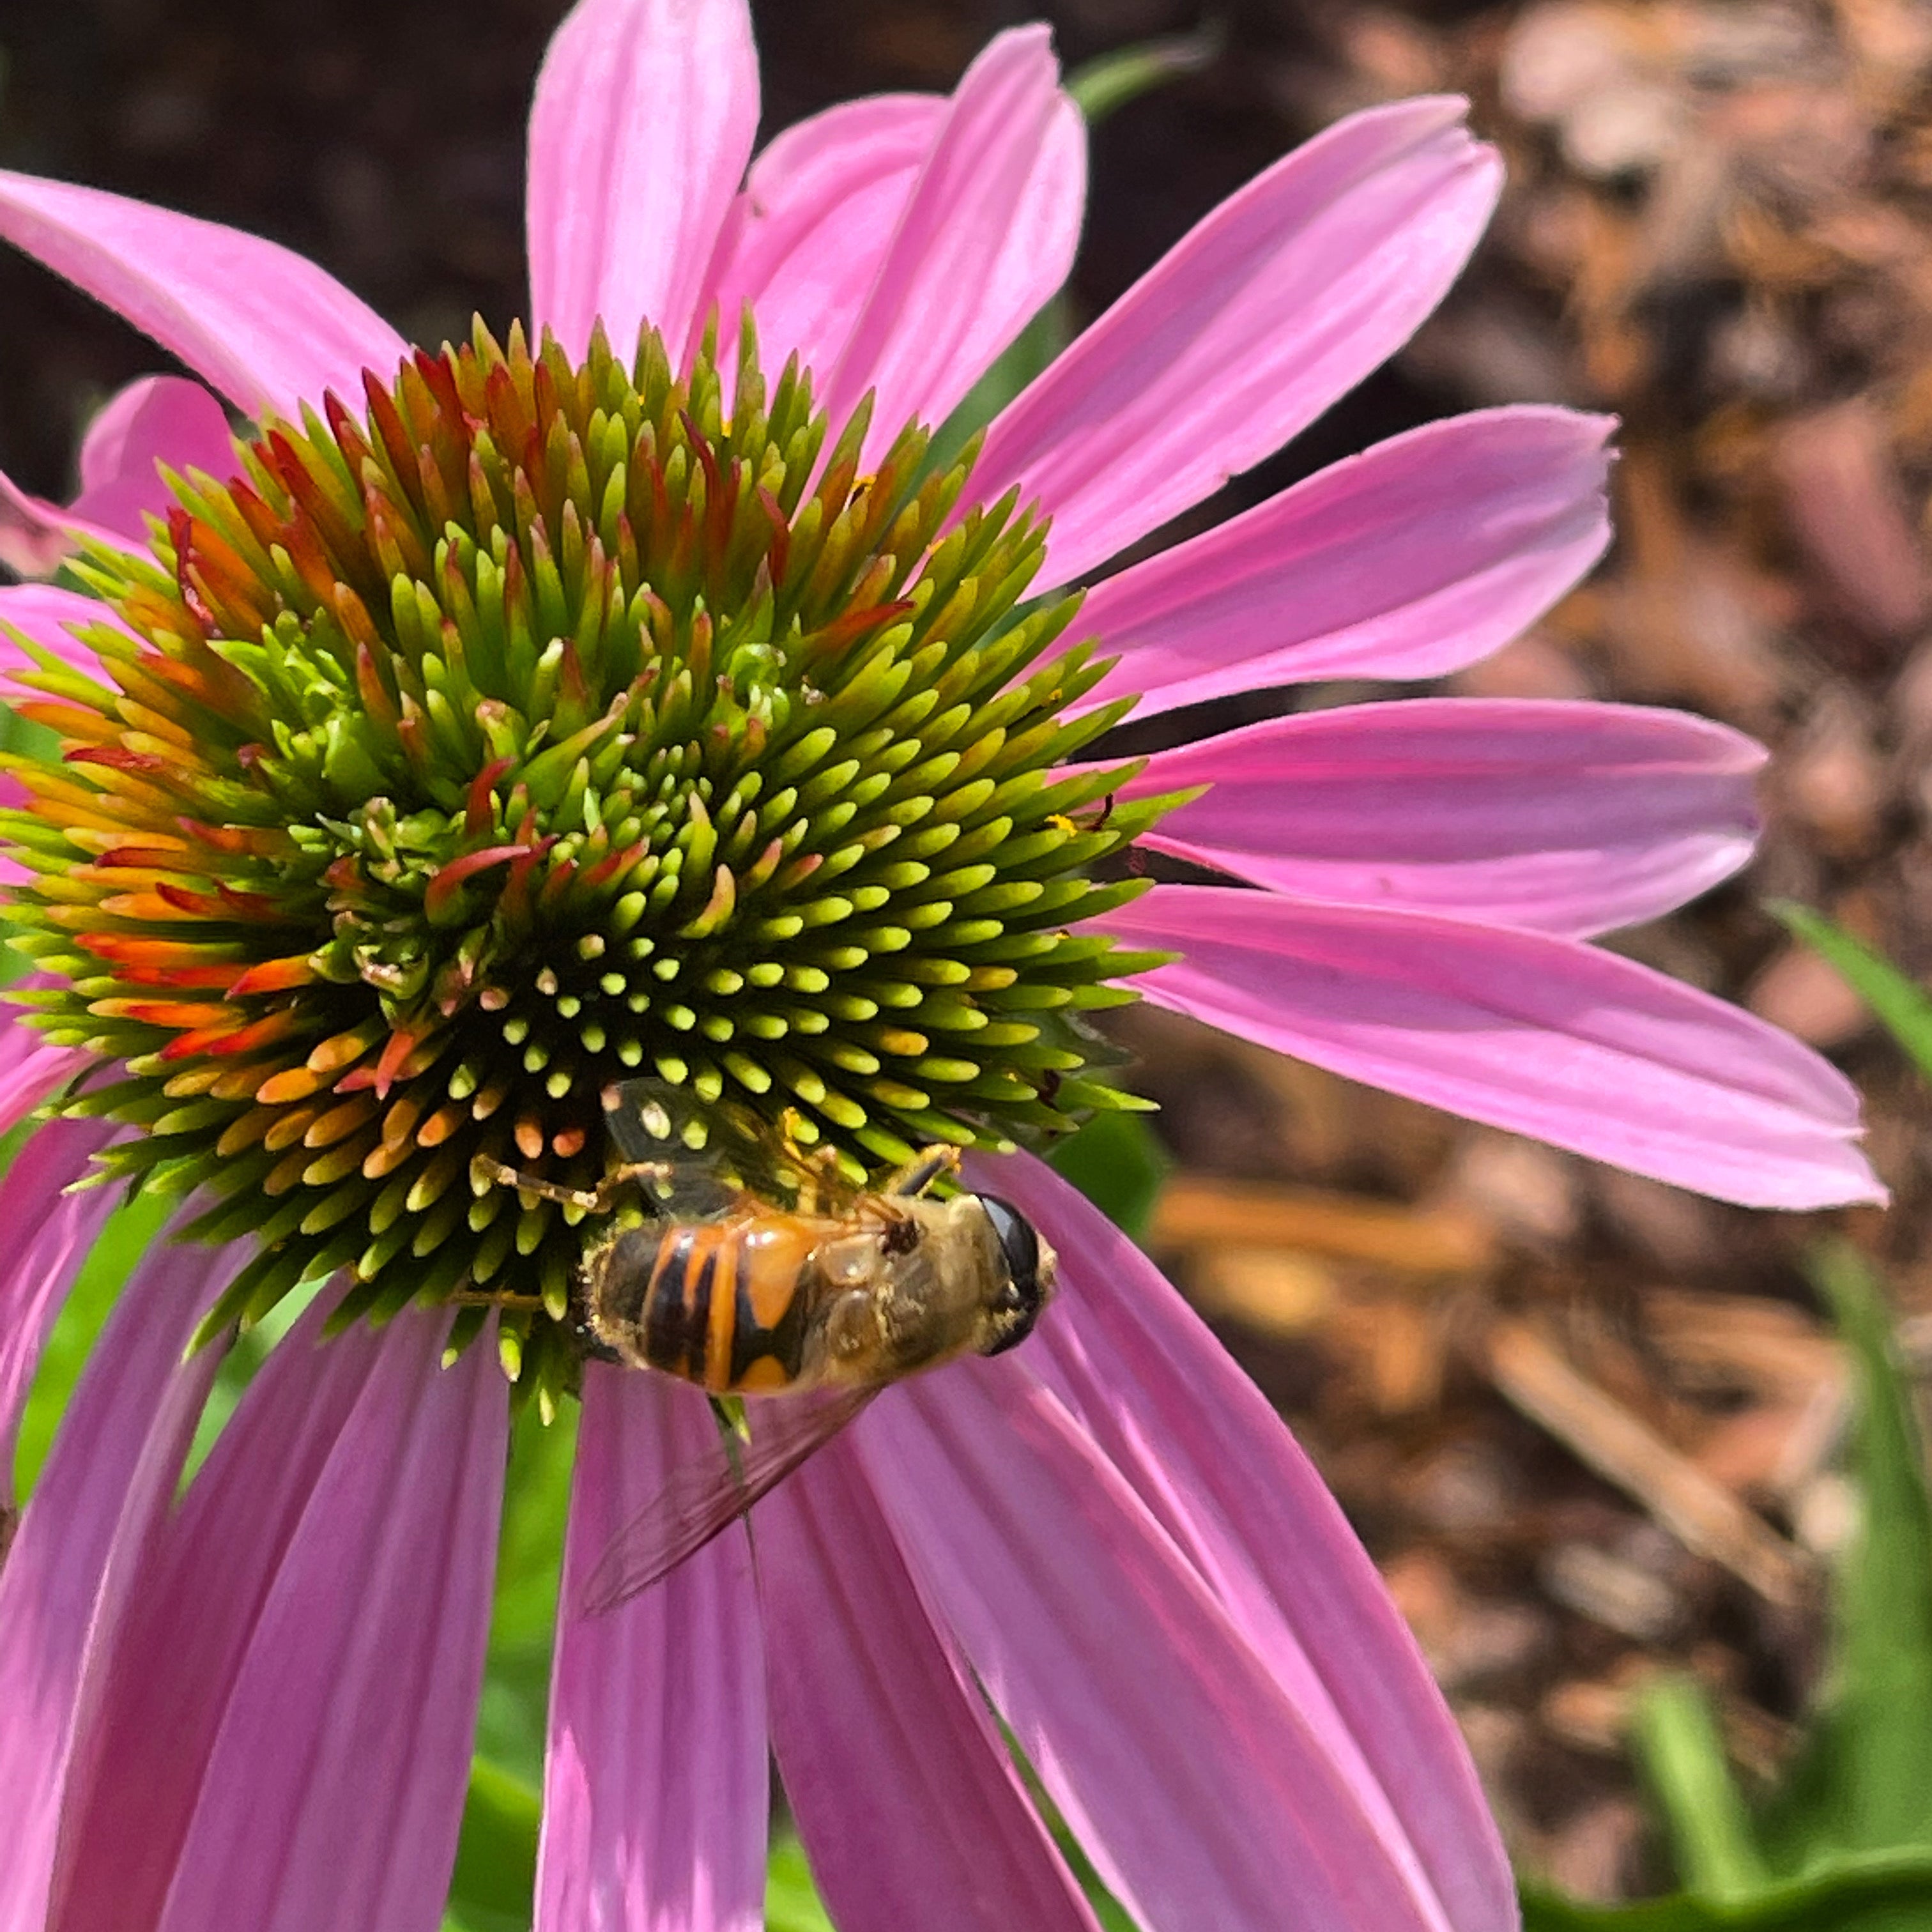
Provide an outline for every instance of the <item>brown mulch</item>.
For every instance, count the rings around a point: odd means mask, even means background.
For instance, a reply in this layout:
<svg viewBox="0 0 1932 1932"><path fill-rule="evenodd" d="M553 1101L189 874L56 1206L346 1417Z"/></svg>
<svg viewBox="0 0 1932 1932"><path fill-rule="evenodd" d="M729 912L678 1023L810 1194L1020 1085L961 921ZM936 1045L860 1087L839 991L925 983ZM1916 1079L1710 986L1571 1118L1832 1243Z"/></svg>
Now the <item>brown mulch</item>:
<svg viewBox="0 0 1932 1932"><path fill-rule="evenodd" d="M1889 1216L1751 1216L1437 1116L1145 1013L1121 1025L1180 1165L1152 1244L1304 1438L1362 1529L1454 1701L1518 1853L1570 1889L1608 1898L1663 1881L1621 1739L1631 1687L1666 1664L1694 1669L1715 1690L1739 1765L1768 1777L1786 1754L1820 1663L1820 1573L1850 1520L1835 1460L1846 1411L1844 1372L1802 1276L1804 1247L1835 1221L1887 1268L1906 1314L1932 1314L1924 1096L1832 971L1788 940L1759 902L1784 896L1822 908L1918 974L1931 969L1932 600L1926 550L1932 445L1932 17L1908 0L1529 0L1516 6L1228 4L1228 50L1213 70L1122 111L1095 142L1095 196L1075 303L1092 314L1215 202L1297 139L1351 106L1423 89L1462 89L1510 162L1504 208L1472 272L1408 352L1230 496L1251 501L1332 458L1448 410L1509 400L1555 400L1622 416L1617 548L1604 569L1526 639L1451 686L1473 694L1601 697L1683 704L1756 733L1776 749L1763 856L1748 879L1619 946L1750 1006L1839 1058L1870 1096L1874 1155L1897 1201ZM433 339L520 307L521 113L559 0L403 0L322 8L285 0L69 0L0 10L0 163L115 188L275 236L320 259L411 333ZM763 0L769 126L869 88L947 85L986 34L1028 10L982 0ZM33 267L0 254L0 463L34 487L61 488L75 425L109 386L158 365L142 340ZM1069 60L1201 20L1199 0L1067 0L1048 8Z"/></svg>

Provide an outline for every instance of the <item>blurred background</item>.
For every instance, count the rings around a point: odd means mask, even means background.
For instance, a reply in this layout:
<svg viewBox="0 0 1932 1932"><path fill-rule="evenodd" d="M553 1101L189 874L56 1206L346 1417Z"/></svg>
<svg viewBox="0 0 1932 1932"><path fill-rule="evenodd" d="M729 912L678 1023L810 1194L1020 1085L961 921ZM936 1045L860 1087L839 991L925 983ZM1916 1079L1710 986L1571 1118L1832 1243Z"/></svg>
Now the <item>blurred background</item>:
<svg viewBox="0 0 1932 1932"><path fill-rule="evenodd" d="M1282 455L1187 521L1198 526L1388 434L1472 404L1552 400L1622 415L1617 547L1602 570L1528 637L1448 687L1482 695L1594 697L1681 704L1744 728L1774 747L1763 855L1748 877L1617 947L1749 1006L1835 1057L1868 1096L1874 1157L1896 1205L1835 1219L1893 1285L1906 1354L1932 1358L1924 1093L1845 982L1762 909L1771 897L1817 907L1919 977L1932 963L1932 613L1925 555L1932 430L1932 10L1906 0L1550 0L1379 7L1175 0L753 0L766 72L766 134L834 100L878 88L946 88L991 32L1043 13L1070 66L1136 40L1219 26L1219 52L1096 130L1087 238L1070 296L1076 323L1093 316L1215 203L1294 142L1350 108L1418 91L1462 90L1510 166L1502 211L1472 272L1412 347ZM1611 1900L1661 1887L1671 1872L1624 1742L1633 1696L1663 1668L1688 1669L1709 1691L1726 1753L1749 1791L1786 1763L1827 1654L1827 1574L1857 1514L1840 1457L1850 1406L1846 1370L1802 1268L1820 1222L1733 1210L1439 1116L1149 1013L1122 1023L1170 1168L1145 1238L1300 1432L1368 1541L1456 1707L1519 1860L1568 1893ZM314 256L421 341L521 311L521 130L532 76L562 0L0 0L0 164L126 192L272 236ZM110 390L166 358L54 278L0 251L0 465L33 490L64 496L77 430Z"/></svg>

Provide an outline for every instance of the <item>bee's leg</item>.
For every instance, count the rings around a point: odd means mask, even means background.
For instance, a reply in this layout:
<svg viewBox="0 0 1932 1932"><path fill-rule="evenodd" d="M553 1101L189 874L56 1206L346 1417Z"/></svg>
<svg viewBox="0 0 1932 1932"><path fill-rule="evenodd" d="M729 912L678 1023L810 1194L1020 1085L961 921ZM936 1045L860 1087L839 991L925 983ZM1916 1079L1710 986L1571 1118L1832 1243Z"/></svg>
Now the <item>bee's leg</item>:
<svg viewBox="0 0 1932 1932"><path fill-rule="evenodd" d="M610 1212L610 1198L620 1188L635 1183L645 1196L653 1214L661 1219L668 1212L664 1186L674 1172L670 1164L664 1162L628 1162L607 1175L595 1192L599 1204L595 1211L602 1214Z"/></svg>
<svg viewBox="0 0 1932 1932"><path fill-rule="evenodd" d="M916 1196L924 1193L940 1176L957 1172L961 1156L958 1148L949 1144L935 1144L926 1148L889 1178L880 1192L893 1196Z"/></svg>
<svg viewBox="0 0 1932 1932"><path fill-rule="evenodd" d="M487 1155L478 1154L472 1162L472 1172L493 1182L600 1216L610 1213L614 1195L623 1186L642 1180L662 1180L669 1175L669 1166L659 1162L628 1164L606 1175L595 1190L572 1189L523 1173ZM653 1201L662 1205L652 1189Z"/></svg>
<svg viewBox="0 0 1932 1932"><path fill-rule="evenodd" d="M839 1157L836 1149L826 1145L798 1155L800 1177L794 1211L802 1216L811 1216L824 1211L824 1203L850 1196L839 1172Z"/></svg>
<svg viewBox="0 0 1932 1932"><path fill-rule="evenodd" d="M496 1292L475 1288L456 1292L448 1298L450 1301L460 1306L482 1306L512 1310L542 1310L544 1306L542 1296L523 1294L506 1291Z"/></svg>

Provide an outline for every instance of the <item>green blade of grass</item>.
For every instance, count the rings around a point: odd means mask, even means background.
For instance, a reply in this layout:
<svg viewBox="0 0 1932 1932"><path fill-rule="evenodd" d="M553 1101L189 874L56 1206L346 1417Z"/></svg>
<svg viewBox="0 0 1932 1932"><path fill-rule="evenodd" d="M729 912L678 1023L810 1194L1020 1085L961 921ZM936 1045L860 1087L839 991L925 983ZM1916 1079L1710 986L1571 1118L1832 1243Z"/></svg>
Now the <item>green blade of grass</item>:
<svg viewBox="0 0 1932 1932"><path fill-rule="evenodd" d="M1808 1768L1809 1820L1787 1822L1809 1823L1831 1850L1870 1850L1932 1844L1932 1501L1928 1501L1923 1450L1907 1383L1892 1350L1889 1316L1880 1286L1850 1245L1834 1242L1816 1252L1810 1270L1852 1354L1858 1401L1850 1461L1863 1504L1861 1526L1838 1570L1834 1594L1834 1655L1812 1765Z"/></svg>
<svg viewBox="0 0 1932 1932"><path fill-rule="evenodd" d="M1762 1888L1768 1875L1751 1833L1744 1802L1733 1780L1706 1694L1694 1679L1673 1675L1648 1684L1635 1703L1630 1743L1670 1834L1679 1877L1689 1891L1715 1900L1750 1897Z"/></svg>
<svg viewBox="0 0 1932 1932"><path fill-rule="evenodd" d="M1766 908L1838 970L1929 1079L1932 1078L1932 997L1881 956L1814 910L1790 902L1772 902Z"/></svg>

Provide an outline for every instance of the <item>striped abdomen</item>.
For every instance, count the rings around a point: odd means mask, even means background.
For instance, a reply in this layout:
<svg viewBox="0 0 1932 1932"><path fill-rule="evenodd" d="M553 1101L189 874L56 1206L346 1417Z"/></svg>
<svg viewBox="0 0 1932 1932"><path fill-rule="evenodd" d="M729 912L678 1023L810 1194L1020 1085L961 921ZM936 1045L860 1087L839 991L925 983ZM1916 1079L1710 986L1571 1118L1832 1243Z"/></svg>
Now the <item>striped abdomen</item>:
<svg viewBox="0 0 1932 1932"><path fill-rule="evenodd" d="M806 1335L811 1258L836 1224L786 1214L770 1214L672 1226L658 1240L634 1316L632 1347L646 1364L718 1392L770 1390L788 1387L800 1374Z"/></svg>

